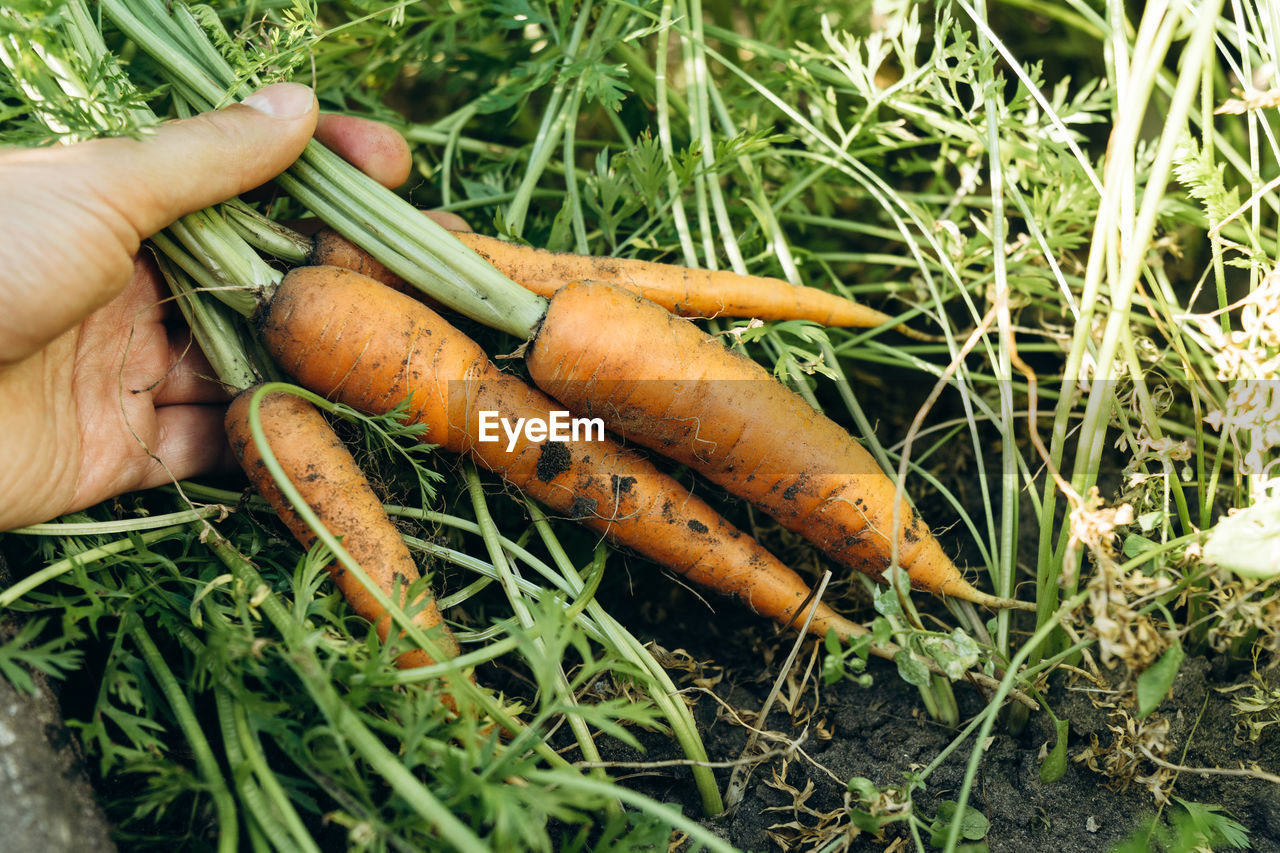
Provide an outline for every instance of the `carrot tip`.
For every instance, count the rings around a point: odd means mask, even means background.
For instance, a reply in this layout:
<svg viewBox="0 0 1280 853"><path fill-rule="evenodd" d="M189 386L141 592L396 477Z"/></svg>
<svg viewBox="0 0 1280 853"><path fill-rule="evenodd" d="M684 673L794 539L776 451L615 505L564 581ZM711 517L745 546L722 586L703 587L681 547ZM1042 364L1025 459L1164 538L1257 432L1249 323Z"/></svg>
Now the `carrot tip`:
<svg viewBox="0 0 1280 853"><path fill-rule="evenodd" d="M945 343L947 339L942 335L931 334L919 331L904 324L893 327L893 329L906 337L924 342L937 343Z"/></svg>
<svg viewBox="0 0 1280 853"><path fill-rule="evenodd" d="M1034 602L996 596L971 588L960 593L947 592L954 597L959 598L975 604L998 610L1006 609L1034 611L1038 608Z"/></svg>

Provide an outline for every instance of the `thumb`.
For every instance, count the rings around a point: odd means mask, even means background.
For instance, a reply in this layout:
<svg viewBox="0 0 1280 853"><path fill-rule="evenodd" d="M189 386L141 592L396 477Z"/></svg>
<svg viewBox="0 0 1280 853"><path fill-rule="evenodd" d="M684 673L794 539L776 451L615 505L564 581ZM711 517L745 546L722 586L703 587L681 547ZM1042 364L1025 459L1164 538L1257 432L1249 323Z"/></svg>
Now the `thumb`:
<svg viewBox="0 0 1280 853"><path fill-rule="evenodd" d="M186 214L230 198L267 181L286 169L302 152L313 133L318 118L317 100L309 87L284 83L263 88L238 105L157 126L138 138L105 138L72 145L0 153L0 229L9 239L0 255L6 272L0 276L0 366L26 357L117 295L129 281L140 242Z"/></svg>
<svg viewBox="0 0 1280 853"><path fill-rule="evenodd" d="M278 83L260 89L239 104L186 119L164 123L140 139L118 138L97 140L78 147L77 165L99 196L116 200L112 206L127 220L141 241L181 216L228 199L264 183L281 173L300 155L312 135L318 116L318 105L312 89L296 83Z"/></svg>

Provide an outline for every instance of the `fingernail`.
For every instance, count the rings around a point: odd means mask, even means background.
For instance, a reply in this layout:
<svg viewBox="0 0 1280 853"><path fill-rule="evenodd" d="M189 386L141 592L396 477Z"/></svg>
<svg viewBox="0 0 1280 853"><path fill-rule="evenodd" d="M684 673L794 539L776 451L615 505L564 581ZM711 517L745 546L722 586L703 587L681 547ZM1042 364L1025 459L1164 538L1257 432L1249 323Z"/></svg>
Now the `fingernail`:
<svg viewBox="0 0 1280 853"><path fill-rule="evenodd" d="M276 83L262 88L245 98L241 103L276 118L287 119L297 118L311 111L315 102L314 93L309 87L294 83Z"/></svg>

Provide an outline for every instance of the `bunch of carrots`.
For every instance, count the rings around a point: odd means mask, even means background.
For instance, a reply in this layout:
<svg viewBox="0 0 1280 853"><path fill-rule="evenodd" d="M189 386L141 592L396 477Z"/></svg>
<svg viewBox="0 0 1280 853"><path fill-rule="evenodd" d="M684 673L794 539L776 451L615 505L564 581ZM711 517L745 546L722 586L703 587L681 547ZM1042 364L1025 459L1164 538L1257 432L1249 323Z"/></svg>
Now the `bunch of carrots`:
<svg viewBox="0 0 1280 853"><path fill-rule="evenodd" d="M718 312L783 319L799 317L849 325L878 325L890 318L825 292L780 281L642 262L548 253L462 232L455 235L521 284L551 298L538 332L525 346L527 367L542 391L495 367L484 351L430 307L404 293L407 283L357 246L328 228L317 235L306 265L291 270L255 316L264 345L283 370L303 386L368 414L385 414L407 400L406 420L426 427L421 440L472 459L548 507L716 592L735 597L765 617L821 635L833 630L846 640L865 631L818 601L798 575L643 456L612 441L481 441L480 412L547 421L558 402L576 413L602 417L614 432L699 471L727 490L755 504L846 566L880 578L896 557L917 588L995 607L1018 606L971 587L905 501L894 502L895 488L859 443L750 361L677 314ZM354 520L340 503L326 513L327 470L347 481L345 452L342 460L305 456L286 473L316 491L303 493L328 527L353 543L376 529L373 518ZM293 513L245 452L246 470L288 521ZM405 580L393 562L366 567L388 591ZM231 435L244 435L245 406L234 405L227 419ZM292 525L305 545L313 536L305 526ZM426 609L421 617L438 626L438 613ZM897 514L897 542L886 536ZM288 421L300 416L293 408L277 415Z"/></svg>
<svg viewBox="0 0 1280 853"><path fill-rule="evenodd" d="M315 142L277 184L331 226L311 241L264 220L238 202L185 217L152 241L199 340L226 385L241 392L226 414L227 433L248 477L306 548L317 540L313 518L337 538L363 571L353 574L336 561L330 572L355 609L373 622L384 639L397 629L383 602L395 602L430 639L430 647L403 654L401 666L419 666L457 653L457 645L430 599L407 600L408 589L422 589L414 562L353 458L315 406L298 396L258 388L277 368L320 397L372 414L393 412L421 428L421 440L474 461L549 508L707 588L732 597L780 624L848 638L866 631L815 598L804 580L749 536L736 529L643 454L615 440L485 442L479 439L479 412L546 420L561 405L576 415L602 418L613 435L684 465L763 510L844 566L881 579L892 566L902 567L916 588L992 607L1024 606L980 591L969 584L872 458L844 429L816 411L757 364L694 325L690 317L798 319L839 326L887 326L893 318L832 294L782 281L635 261L554 254L464 232L449 232ZM153 0L101 0L101 12L165 71L177 97L191 110L211 109L259 82L236 74L211 44L203 23L183 5ZM483 349L449 324L447 310L517 337L534 387L495 366ZM68 16L86 44L97 32L82 0L72 0ZM264 254L294 265L283 277ZM310 510L303 514L286 493L298 494ZM269 360L253 356L260 344Z"/></svg>

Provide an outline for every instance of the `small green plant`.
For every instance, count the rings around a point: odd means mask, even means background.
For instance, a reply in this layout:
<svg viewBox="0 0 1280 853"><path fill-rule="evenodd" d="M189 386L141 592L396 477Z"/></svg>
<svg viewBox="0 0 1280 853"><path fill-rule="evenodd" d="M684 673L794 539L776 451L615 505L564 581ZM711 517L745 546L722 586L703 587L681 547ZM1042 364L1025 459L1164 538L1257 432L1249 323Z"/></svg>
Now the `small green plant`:
<svg viewBox="0 0 1280 853"><path fill-rule="evenodd" d="M60 679L77 670L82 664L82 651L71 646L80 636L75 632L69 632L39 644L35 642L42 634L49 620L45 617L27 621L16 633L0 646L0 675L16 688L29 693L37 692L37 688L28 670L42 673L52 678Z"/></svg>
<svg viewBox="0 0 1280 853"><path fill-rule="evenodd" d="M1219 688L1222 692L1230 694L1239 732L1247 741L1256 742L1271 735L1273 726L1280 723L1280 690L1266 676L1255 667L1249 681L1231 688Z"/></svg>
<svg viewBox="0 0 1280 853"><path fill-rule="evenodd" d="M824 646L826 653L822 661L821 668L823 683L829 686L845 679L851 679L861 687L870 687L873 680L871 675L865 672L871 639L869 635L849 641L848 645L842 644L835 632L831 630L824 639Z"/></svg>
<svg viewBox="0 0 1280 853"><path fill-rule="evenodd" d="M1152 850L1161 853L1191 853L1202 850L1249 849L1250 844L1248 831L1239 823L1224 813L1219 806L1190 802L1175 797L1176 806L1170 810L1167 821L1155 816L1144 819L1138 828L1124 841L1111 848L1111 853L1147 853Z"/></svg>
<svg viewBox="0 0 1280 853"><path fill-rule="evenodd" d="M962 843L955 849L971 853L988 850L986 843L981 843L989 831L990 825L986 816L971 806L959 806L956 802L944 801L939 804L937 814L929 827L931 847L948 847L948 837L953 824L959 824L959 837L966 843Z"/></svg>

